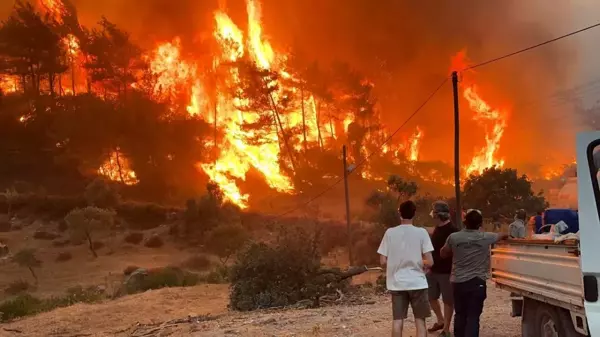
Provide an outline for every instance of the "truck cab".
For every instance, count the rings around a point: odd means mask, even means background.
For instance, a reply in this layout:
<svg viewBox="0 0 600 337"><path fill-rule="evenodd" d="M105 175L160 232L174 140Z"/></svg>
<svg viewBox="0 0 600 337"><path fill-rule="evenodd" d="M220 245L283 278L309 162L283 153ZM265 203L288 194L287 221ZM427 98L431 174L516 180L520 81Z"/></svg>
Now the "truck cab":
<svg viewBox="0 0 600 337"><path fill-rule="evenodd" d="M600 132L582 133L577 136L577 205L579 229L577 235L569 234L568 238L562 237L558 240L550 237L543 239L538 238L516 239L500 242L492 249L492 279L496 286L511 293L512 315L522 317L522 337L565 337L600 336L600 306L598 291L600 275L600 191L598 179L600 164Z"/></svg>
<svg viewBox="0 0 600 337"><path fill-rule="evenodd" d="M600 132L578 134L577 141L577 161L579 218L580 226L580 243L581 257L580 261L583 280L583 291L586 317L589 333L593 336L600 336L600 304L598 296L598 285L600 277L600 191L598 178L600 166Z"/></svg>

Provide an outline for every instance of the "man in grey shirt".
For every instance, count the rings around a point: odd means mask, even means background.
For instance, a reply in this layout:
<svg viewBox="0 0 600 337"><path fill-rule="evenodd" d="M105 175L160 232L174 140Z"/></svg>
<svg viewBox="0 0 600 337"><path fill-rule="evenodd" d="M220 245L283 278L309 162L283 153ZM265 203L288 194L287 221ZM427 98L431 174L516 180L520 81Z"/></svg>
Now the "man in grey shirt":
<svg viewBox="0 0 600 337"><path fill-rule="evenodd" d="M526 236L526 220L527 218L525 210L521 209L519 210L518 210L515 216L515 221L509 225L509 234L511 238L525 238Z"/></svg>
<svg viewBox="0 0 600 337"><path fill-rule="evenodd" d="M445 245L441 251L442 256L452 256L452 271L450 279L453 285L455 314L454 337L479 337L479 320L487 294L486 280L490 277L490 265L491 245L508 237L508 235L480 231L483 220L480 210L469 210L466 214L464 223L466 228L450 235Z"/></svg>

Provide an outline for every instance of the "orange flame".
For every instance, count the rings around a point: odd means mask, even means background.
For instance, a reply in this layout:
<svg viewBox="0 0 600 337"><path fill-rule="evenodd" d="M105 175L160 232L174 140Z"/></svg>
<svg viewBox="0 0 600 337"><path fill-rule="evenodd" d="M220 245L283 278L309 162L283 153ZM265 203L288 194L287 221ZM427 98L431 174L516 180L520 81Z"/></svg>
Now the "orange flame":
<svg viewBox="0 0 600 337"><path fill-rule="evenodd" d="M66 8L64 4L61 0L40 0L40 4L44 10L48 13L48 15L54 19L57 23L62 24L63 22L63 18L67 12Z"/></svg>
<svg viewBox="0 0 600 337"><path fill-rule="evenodd" d="M496 108L492 108L481 96L476 85L465 80L464 73L461 73L463 79L461 86L463 92L463 96L467 101L471 110L476 114L472 118L481 125L485 127L486 131L485 139L487 144L474 156L469 165L465 167L465 173L468 175L475 173L481 174L486 169L494 166L501 167L504 165L504 160L497 158L497 154L504 131L507 125L507 112ZM466 51L462 51L457 54L453 60L453 69L460 70L467 68Z"/></svg>
<svg viewBox="0 0 600 337"><path fill-rule="evenodd" d="M420 143L420 141L423 136L424 135L422 130L417 126L415 133L409 138L409 146L407 147L408 151L408 159L413 162L418 161L419 157Z"/></svg>
<svg viewBox="0 0 600 337"><path fill-rule="evenodd" d="M130 169L130 164L127 158L122 155L118 150L112 152L107 160L100 166L98 170L98 174L103 176L113 181L117 181L122 183L126 185L134 185L139 182L134 171Z"/></svg>
<svg viewBox="0 0 600 337"><path fill-rule="evenodd" d="M18 85L18 77L16 76L3 76L1 77L0 78L0 92L5 93L12 93L17 91Z"/></svg>

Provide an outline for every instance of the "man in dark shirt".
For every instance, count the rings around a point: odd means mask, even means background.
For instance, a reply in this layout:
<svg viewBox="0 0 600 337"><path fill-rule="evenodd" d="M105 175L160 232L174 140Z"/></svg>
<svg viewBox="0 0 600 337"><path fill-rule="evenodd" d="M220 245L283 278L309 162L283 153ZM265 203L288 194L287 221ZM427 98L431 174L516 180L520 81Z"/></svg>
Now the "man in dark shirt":
<svg viewBox="0 0 600 337"><path fill-rule="evenodd" d="M443 201L437 201L432 206L432 210L430 214L437 222L436 226L432 233L431 238L434 250L432 253L434 264L429 271L427 275L429 290L429 298L431 307L437 318L437 322L428 330L432 332L443 330L440 336L450 336L450 328L454 307L453 293L450 278L452 267L452 258L442 258L440 252L450 235L459 230L450 222L450 209L448 204ZM439 301L440 295L442 296L444 306L443 315Z"/></svg>

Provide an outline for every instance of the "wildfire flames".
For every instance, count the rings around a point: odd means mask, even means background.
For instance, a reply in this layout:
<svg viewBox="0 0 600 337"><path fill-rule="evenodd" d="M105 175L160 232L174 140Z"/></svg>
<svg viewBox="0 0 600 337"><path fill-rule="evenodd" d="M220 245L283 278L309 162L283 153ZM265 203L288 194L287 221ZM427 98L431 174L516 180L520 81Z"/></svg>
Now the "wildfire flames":
<svg viewBox="0 0 600 337"><path fill-rule="evenodd" d="M501 167L504 165L504 159L497 159L497 152L500 146L500 142L507 124L507 112L497 108L493 108L481 97L476 84L469 78L467 73L461 73L461 87L463 96L468 103L471 110L475 113L473 119L485 128L486 136L485 134L486 145L479 151L475 155L468 166L463 167L467 175L475 173L481 174L486 169L494 166ZM461 70L467 68L468 64L465 51L461 51L454 57L452 70Z"/></svg>
<svg viewBox="0 0 600 337"><path fill-rule="evenodd" d="M243 208L248 208L249 195L242 192L239 186L251 169L259 172L270 187L278 192L292 194L294 189L290 172L294 172L295 159L289 145L299 154L306 144L322 146L351 132L356 117L351 113L342 111L338 121L323 121L318 111L327 102L321 102L309 92L304 90L304 84L286 66L288 55L276 51L263 35L261 20L261 3L257 0L245 0L248 22L247 31L241 30L222 7L214 13L214 30L212 36L219 47L208 67L192 56L184 55L180 37L160 43L143 56L153 81L149 87L140 82L130 84L135 88L145 87L155 100L168 104L173 112L184 111L192 118L202 118L216 128L215 139L209 143L218 155L212 163L198 163L196 167L206 173L211 180L220 186L225 198ZM478 86L474 83L471 72L461 72L460 91L473 114L473 119L485 129L485 144L463 168L464 175L479 174L493 166L503 167L504 160L498 157L500 142L507 124L507 111L493 107L484 99ZM259 132L246 126L260 121L266 112L252 111L248 103L229 89L241 87L243 78L240 70L231 64L249 61L260 70L272 72L277 75L266 79L264 84L269 90L268 99L274 122ZM386 144L381 150L399 165L404 157L410 162L409 171L425 180L448 184L453 182L434 169L427 173L417 172L420 150L425 134L418 125L411 135L398 145ZM66 76L71 78L71 88L61 89L63 93L72 94L83 89L87 76L84 68L85 56L77 37L69 33L63 40L71 70ZM138 180L127 159L116 149L98 170L99 175L133 186ZM68 12L62 0L39 0L41 9L59 23L63 22ZM0 91L7 93L17 91L18 78L0 77ZM469 65L463 50L452 59L452 70L463 70ZM280 115L277 110L278 103L294 99L292 110ZM384 180L371 171L367 162L361 173L366 179ZM334 92L339 101L353 98L342 92ZM380 143L370 132L366 139L373 144ZM286 130L301 128L303 132L287 135ZM366 147L359 150L361 155L367 157ZM556 172L546 171L544 176L555 176ZM351 161L357 154L349 153Z"/></svg>
<svg viewBox="0 0 600 337"><path fill-rule="evenodd" d="M422 137L424 135L422 130L417 126L415 133L410 137L409 141L408 152L408 156L407 156L410 161L418 161L419 157L420 142Z"/></svg>
<svg viewBox="0 0 600 337"><path fill-rule="evenodd" d="M110 154L109 158L106 162L102 164L98 170L98 174L99 174L111 180L120 182L127 185L134 185L138 183L138 180L134 171L130 167L129 161L122 155L118 149Z"/></svg>

